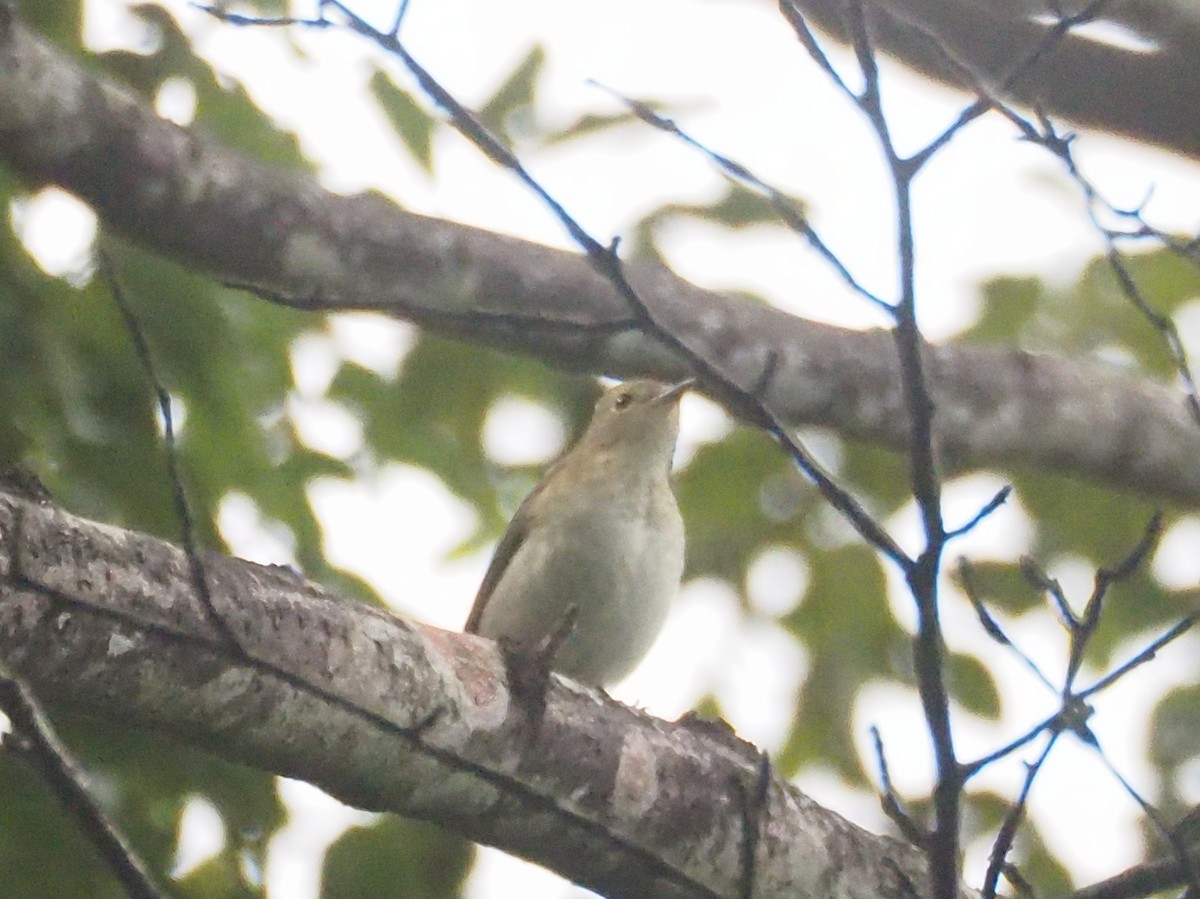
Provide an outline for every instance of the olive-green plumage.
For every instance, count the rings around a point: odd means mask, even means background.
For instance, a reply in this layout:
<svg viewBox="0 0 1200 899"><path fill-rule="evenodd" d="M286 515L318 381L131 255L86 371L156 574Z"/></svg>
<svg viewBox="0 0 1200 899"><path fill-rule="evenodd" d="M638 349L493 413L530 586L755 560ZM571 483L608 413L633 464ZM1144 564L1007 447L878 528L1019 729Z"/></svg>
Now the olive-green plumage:
<svg viewBox="0 0 1200 899"><path fill-rule="evenodd" d="M678 399L692 382L669 386L644 379L614 385L598 400L591 423L576 444L555 463L519 507L488 568L464 630L532 649L561 627L574 606L575 622L551 661L554 669L584 683L604 686L621 679L637 665L657 637L680 582L684 559L684 527L668 477L678 429Z"/></svg>

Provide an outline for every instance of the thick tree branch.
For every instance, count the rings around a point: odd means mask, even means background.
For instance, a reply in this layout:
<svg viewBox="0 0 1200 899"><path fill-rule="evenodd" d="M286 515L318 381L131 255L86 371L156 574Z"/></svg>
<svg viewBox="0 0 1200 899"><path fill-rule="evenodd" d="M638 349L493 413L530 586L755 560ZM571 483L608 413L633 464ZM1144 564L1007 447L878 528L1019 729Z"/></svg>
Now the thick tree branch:
<svg viewBox="0 0 1200 899"><path fill-rule="evenodd" d="M882 49L929 76L969 90L973 87L963 76L966 71L1003 96L1083 125L1154 143L1193 157L1200 157L1200 120L1195 113L1200 82L1200 18L1189 4L1114 0L1098 7L1098 18L1130 28L1158 46L1156 50L1135 50L1092 40L1078 33L1068 33L1030 69L1019 69L1056 28L1053 10L1072 15L1091 5L1083 0L1032 2L961 0L879 0L871 5L873 39ZM846 0L787 0L826 31L849 43L846 21Z"/></svg>
<svg viewBox="0 0 1200 899"><path fill-rule="evenodd" d="M606 895L634 897L739 897L747 790L757 789L758 837L753 847L756 897L909 897L926 894L922 854L908 844L863 832L773 776L762 785L760 759L753 747L715 729L658 720L555 677L538 727L506 688L501 658L488 641L418 625L359 603L340 601L287 569L265 567L214 555L204 559L214 604L239 638L235 652L213 627L195 596L184 552L150 536L87 522L53 508L0 493L0 656L47 701L162 730L232 759L308 781L352 804L423 818L542 863Z"/></svg>
<svg viewBox="0 0 1200 899"><path fill-rule="evenodd" d="M635 328L624 299L579 255L404 212L378 197L341 197L323 190L312 177L268 168L157 117L151 108L71 61L32 33L0 5L0 160L32 182L58 184L88 201L105 221L142 245L220 279L252 286L276 300L316 310L374 309L473 342L503 347L570 369L674 377L683 374L678 358ZM927 376L937 413L935 427L941 462L947 468L1017 465L1062 472L1187 504L1200 503L1200 439L1177 393L1106 366L993 348L948 346L929 348ZM884 332L854 332L814 323L754 303L701 290L657 266L630 266L629 278L660 320L734 383L757 392L785 422L831 426L844 435L904 450L909 439L893 344Z"/></svg>

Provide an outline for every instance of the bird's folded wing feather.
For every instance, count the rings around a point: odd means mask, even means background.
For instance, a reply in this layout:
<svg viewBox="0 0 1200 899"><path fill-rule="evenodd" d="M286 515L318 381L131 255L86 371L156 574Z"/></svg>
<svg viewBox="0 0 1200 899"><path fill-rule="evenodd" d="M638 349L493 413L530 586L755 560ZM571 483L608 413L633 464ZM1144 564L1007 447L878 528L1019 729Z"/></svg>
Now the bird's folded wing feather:
<svg viewBox="0 0 1200 899"><path fill-rule="evenodd" d="M470 613L464 628L464 633L477 633L487 602L517 551L528 535L528 517L521 515L521 511L533 497L532 493L524 502L498 544L480 586Z"/></svg>

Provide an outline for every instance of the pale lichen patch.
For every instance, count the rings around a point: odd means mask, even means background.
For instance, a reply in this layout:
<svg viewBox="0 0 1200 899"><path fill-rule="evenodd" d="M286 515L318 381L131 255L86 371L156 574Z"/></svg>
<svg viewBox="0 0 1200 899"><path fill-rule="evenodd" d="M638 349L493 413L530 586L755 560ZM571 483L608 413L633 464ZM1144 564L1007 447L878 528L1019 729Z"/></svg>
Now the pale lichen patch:
<svg viewBox="0 0 1200 899"><path fill-rule="evenodd" d="M628 732L622 744L612 792L612 811L618 819L630 820L639 818L649 811L657 800L658 788L657 754L655 745L642 731L634 729Z"/></svg>
<svg viewBox="0 0 1200 899"><path fill-rule="evenodd" d="M115 658L134 650L137 646L137 641L119 633L112 633L109 638L107 648L107 655L111 658Z"/></svg>
<svg viewBox="0 0 1200 899"><path fill-rule="evenodd" d="M322 235L317 232L298 230L289 234L284 245L283 256L284 267L290 278L315 285L330 281L335 281L346 277L341 271L341 257L332 244Z"/></svg>

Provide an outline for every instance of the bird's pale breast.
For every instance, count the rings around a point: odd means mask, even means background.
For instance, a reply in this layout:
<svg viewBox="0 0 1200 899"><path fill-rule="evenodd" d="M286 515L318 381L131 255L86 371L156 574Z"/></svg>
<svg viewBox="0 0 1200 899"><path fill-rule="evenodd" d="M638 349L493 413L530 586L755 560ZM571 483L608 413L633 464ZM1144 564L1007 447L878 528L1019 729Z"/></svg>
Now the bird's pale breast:
<svg viewBox="0 0 1200 899"><path fill-rule="evenodd" d="M587 683L607 684L623 678L641 660L658 635L679 585L684 559L683 524L665 476L659 481L593 508L582 507L554 516L554 528L530 533L517 550L488 601L477 632L486 637L529 641L533 633L541 640L557 627L572 604L578 609L574 627L552 662L555 669ZM654 505L658 514L647 515L647 505Z"/></svg>

